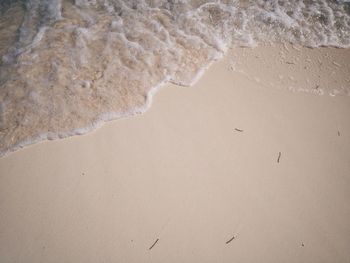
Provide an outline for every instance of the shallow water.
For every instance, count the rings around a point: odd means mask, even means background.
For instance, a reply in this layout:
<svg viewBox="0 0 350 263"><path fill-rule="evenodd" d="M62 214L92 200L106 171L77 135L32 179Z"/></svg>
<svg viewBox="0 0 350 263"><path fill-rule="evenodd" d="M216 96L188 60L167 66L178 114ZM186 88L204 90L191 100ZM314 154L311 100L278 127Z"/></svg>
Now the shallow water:
<svg viewBox="0 0 350 263"><path fill-rule="evenodd" d="M142 112L148 107L152 93L162 84L169 81L185 86L193 84L210 64L224 55L231 45L255 46L260 42L272 41L295 43L311 47L327 46L350 47L350 5L344 1L276 1L224 0L220 1L198 0L56 0L35 0L19 1L3 0L0 5L0 54L2 58L0 66L0 155L43 139L53 139L87 132L105 121Z"/></svg>

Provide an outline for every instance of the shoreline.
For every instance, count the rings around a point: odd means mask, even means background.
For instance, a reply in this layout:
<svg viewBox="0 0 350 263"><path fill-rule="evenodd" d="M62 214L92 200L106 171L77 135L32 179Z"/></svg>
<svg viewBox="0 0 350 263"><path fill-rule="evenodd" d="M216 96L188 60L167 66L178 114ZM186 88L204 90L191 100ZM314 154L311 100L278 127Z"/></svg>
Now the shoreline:
<svg viewBox="0 0 350 263"><path fill-rule="evenodd" d="M76 128L68 132L60 133L56 134L51 132L39 135L33 139L20 142L12 148L0 153L0 159L25 147L47 141L63 139L80 135L84 135L95 131L99 129L109 122L121 120L127 118L132 118L140 114L145 114L152 106L153 97L157 94L160 89L170 85L174 85L180 87L191 88L200 80L208 69L215 63L229 63L228 67L232 71L238 72L246 77L267 88L276 88L276 85L282 89L287 87L291 92L299 92L312 93L313 95L338 96L350 96L350 78L346 78L344 72L350 72L350 68L346 62L347 57L341 54L348 54L350 49L335 47L323 47L315 48L289 44L267 44L262 43L259 47L234 47L224 54L222 58L212 61L198 72L189 86L186 86L172 82L170 79L164 81L149 90L144 106L126 112L114 113L103 113L92 123L87 127ZM246 53L256 55L248 56L257 58L257 54L263 54L262 60L268 60L270 55L275 57L274 63L279 60L279 66L276 62L273 68L283 67L283 63L297 67L300 62L300 53L311 52L314 59L317 56L324 55L329 56L327 52L332 52L329 58L333 61L328 61L327 70L332 70L333 73L344 65L343 74L338 74L338 79L342 80L341 87L339 83L333 90L324 90L315 79L311 82L300 72L295 72L303 81L302 85L307 86L312 86L316 88L301 87L299 82L294 86L289 86L295 82L293 77L289 76L289 80L282 82L282 75L278 75L280 83L274 84L270 81L278 79L270 73L272 72L267 70L268 75L268 79L261 81L261 76L257 77L252 75L246 67L254 65L257 61L249 60L248 62ZM320 68L323 67L322 62L316 71L315 70L315 65L307 65L315 72L308 72L314 75L316 74L324 76L323 83L327 77L327 71ZM307 69L305 64L310 63L312 59L308 58L302 58L303 70ZM236 64L231 63L238 57L237 63L246 65L236 70ZM293 59L297 58L297 63L288 61L286 56ZM261 49L267 49L268 52L260 52ZM289 69L283 68L282 72L284 73ZM279 50L276 57L275 47ZM334 60L341 60L342 65ZM260 61L260 66L265 64ZM257 74L256 68L254 73ZM321 58L317 58L319 62ZM259 51L252 50L256 49Z"/></svg>
<svg viewBox="0 0 350 263"><path fill-rule="evenodd" d="M350 208L349 204L350 172L350 105L348 96L321 96L303 92L289 92L287 86L297 83L314 87L320 81L326 94L329 87L345 85L350 72L350 65L344 64L342 71L332 61L341 65L350 58L350 49L340 50L329 48L316 51L308 49L287 52L278 47L260 47L253 49L234 49L222 60L213 64L193 87L183 88L168 83L154 95L152 106L145 114L106 123L103 127L84 135L35 144L0 158L0 233L0 257L6 262L103 262L253 262L287 261L292 262L346 262L349 257L350 240L349 236ZM309 56L312 61L309 70L302 70ZM286 64L290 57L295 58L295 64ZM327 76L328 66L336 72ZM283 50L285 59L278 59ZM317 66L319 57L323 66Z"/></svg>

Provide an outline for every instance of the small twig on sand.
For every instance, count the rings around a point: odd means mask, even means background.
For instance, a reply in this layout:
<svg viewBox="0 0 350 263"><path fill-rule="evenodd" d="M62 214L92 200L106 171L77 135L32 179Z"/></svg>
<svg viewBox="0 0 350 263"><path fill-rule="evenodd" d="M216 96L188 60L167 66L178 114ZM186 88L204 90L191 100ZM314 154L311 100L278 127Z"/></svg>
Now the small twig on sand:
<svg viewBox="0 0 350 263"><path fill-rule="evenodd" d="M226 240L226 244L228 244L234 240L235 238L235 236L232 237L232 238L227 241Z"/></svg>
<svg viewBox="0 0 350 263"><path fill-rule="evenodd" d="M277 163L281 162L280 161L281 156L281 152L279 152L278 159L277 158Z"/></svg>
<svg viewBox="0 0 350 263"><path fill-rule="evenodd" d="M243 132L243 130L241 129L235 128L235 130L239 132Z"/></svg>
<svg viewBox="0 0 350 263"><path fill-rule="evenodd" d="M158 237L156 240L149 249L150 250L154 247L159 240Z"/></svg>
<svg viewBox="0 0 350 263"><path fill-rule="evenodd" d="M340 136L340 131L337 132L338 136Z"/></svg>
<svg viewBox="0 0 350 263"><path fill-rule="evenodd" d="M291 64L295 65L295 62L292 62L286 61L286 64Z"/></svg>

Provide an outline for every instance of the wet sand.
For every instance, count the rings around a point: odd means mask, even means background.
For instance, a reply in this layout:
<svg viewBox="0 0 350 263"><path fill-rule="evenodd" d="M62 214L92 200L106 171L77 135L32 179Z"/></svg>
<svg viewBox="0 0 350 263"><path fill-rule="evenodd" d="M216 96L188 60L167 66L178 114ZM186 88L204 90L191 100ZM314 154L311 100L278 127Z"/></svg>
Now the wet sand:
<svg viewBox="0 0 350 263"><path fill-rule="evenodd" d="M20 150L0 159L0 262L350 262L350 96L328 96L328 92L349 88L350 64L350 49L309 49L278 46L252 49L236 49L224 60L213 65L194 87L189 88L167 85L155 95L152 107L143 115L112 122L90 134L41 143ZM321 89L325 95L316 95Z"/></svg>

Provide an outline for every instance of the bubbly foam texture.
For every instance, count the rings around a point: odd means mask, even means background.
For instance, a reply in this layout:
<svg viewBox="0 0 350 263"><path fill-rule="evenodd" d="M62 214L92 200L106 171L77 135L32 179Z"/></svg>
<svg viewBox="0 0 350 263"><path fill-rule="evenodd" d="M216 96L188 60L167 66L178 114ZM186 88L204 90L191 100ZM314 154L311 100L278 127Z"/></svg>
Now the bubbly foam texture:
<svg viewBox="0 0 350 263"><path fill-rule="evenodd" d="M350 47L350 6L344 1L328 1L324 0L304 1L224 0L220 1L196 0L36 0L19 1L3 0L0 5L0 54L2 58L0 66L0 155L40 140L60 138L90 131L106 121L146 111L155 88L168 81L185 86L192 85L212 62L220 58L231 45L253 46L263 41L278 41L296 43L312 47L325 46Z"/></svg>

